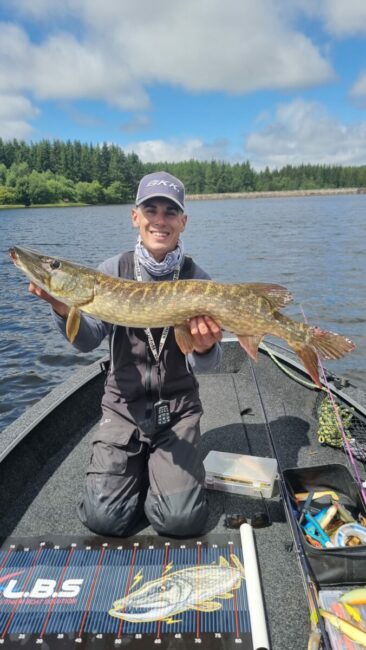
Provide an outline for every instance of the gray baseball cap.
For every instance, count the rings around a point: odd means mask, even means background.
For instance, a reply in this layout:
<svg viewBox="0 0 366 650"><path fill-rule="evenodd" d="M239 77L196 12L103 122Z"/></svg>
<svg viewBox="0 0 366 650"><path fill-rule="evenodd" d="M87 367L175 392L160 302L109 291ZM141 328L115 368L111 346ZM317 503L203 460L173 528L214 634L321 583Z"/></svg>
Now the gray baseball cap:
<svg viewBox="0 0 366 650"><path fill-rule="evenodd" d="M140 181L136 197L136 206L138 206L145 201L154 197L161 197L169 199L178 205L180 209L184 211L185 188L182 182L172 175L163 171L146 174Z"/></svg>

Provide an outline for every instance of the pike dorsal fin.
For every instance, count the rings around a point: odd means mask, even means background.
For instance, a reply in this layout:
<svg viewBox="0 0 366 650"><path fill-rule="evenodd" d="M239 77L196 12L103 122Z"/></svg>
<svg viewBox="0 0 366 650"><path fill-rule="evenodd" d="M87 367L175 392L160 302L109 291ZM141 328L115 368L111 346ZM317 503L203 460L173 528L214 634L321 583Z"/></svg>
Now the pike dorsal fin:
<svg viewBox="0 0 366 650"><path fill-rule="evenodd" d="M230 568L230 564L227 559L222 556L220 556L219 559L219 566L223 568Z"/></svg>
<svg viewBox="0 0 366 650"><path fill-rule="evenodd" d="M258 296L263 296L269 300L274 309L280 309L292 302L293 298L291 294L287 288L280 285L267 283L249 283L247 286L250 290Z"/></svg>
<svg viewBox="0 0 366 650"><path fill-rule="evenodd" d="M240 571L242 578L245 578L245 571L244 566L240 560L235 554L231 554L230 557L232 562L239 571Z"/></svg>

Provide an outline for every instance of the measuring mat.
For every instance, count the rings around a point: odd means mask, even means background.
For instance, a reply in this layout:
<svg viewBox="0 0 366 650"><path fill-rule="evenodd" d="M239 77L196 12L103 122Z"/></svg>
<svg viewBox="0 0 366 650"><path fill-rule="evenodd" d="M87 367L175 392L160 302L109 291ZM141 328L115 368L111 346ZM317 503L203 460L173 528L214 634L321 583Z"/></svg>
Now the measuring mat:
<svg viewBox="0 0 366 650"><path fill-rule="evenodd" d="M232 538L210 535L210 542L173 540L167 542L160 538L141 537L130 540L114 540L106 542L101 538L77 539L73 542L62 540L26 540L8 539L3 543L0 553L0 646L6 648L40 646L63 649L92 642L95 650L128 644L131 649L155 647L159 645L183 649L198 644L211 648L237 648L239 643L242 650L253 650L242 548L238 534Z"/></svg>

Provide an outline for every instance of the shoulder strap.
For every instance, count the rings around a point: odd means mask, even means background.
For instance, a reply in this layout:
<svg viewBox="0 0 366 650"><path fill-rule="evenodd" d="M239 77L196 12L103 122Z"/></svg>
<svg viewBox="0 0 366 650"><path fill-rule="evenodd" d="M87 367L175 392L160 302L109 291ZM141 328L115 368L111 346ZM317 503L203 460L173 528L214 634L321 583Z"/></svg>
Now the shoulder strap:
<svg viewBox="0 0 366 650"><path fill-rule="evenodd" d="M193 259L189 256L185 255L184 261L180 273L180 279L191 279L193 272L194 268L194 264Z"/></svg>
<svg viewBox="0 0 366 650"><path fill-rule="evenodd" d="M119 264L119 277L127 279L134 279L134 251L128 251L123 254L120 259Z"/></svg>

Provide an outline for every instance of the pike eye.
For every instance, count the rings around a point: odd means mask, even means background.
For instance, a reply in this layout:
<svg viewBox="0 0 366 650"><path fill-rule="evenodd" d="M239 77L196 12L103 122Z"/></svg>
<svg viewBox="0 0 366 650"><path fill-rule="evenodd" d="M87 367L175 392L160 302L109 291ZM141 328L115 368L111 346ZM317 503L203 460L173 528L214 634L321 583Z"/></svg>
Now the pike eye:
<svg viewBox="0 0 366 650"><path fill-rule="evenodd" d="M50 269L54 270L60 268L61 264L60 260L53 259L49 260Z"/></svg>

